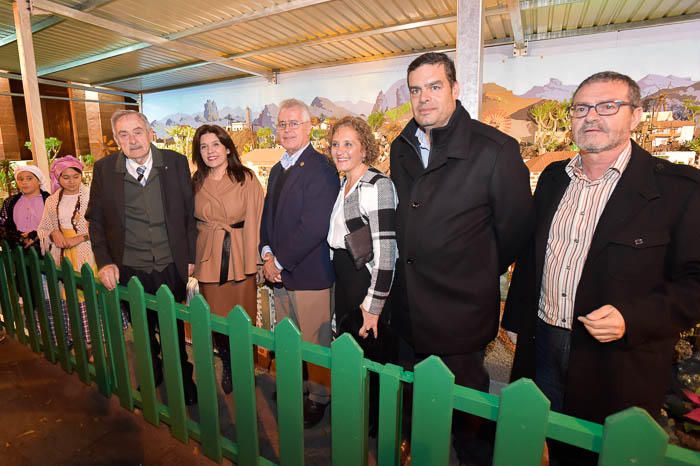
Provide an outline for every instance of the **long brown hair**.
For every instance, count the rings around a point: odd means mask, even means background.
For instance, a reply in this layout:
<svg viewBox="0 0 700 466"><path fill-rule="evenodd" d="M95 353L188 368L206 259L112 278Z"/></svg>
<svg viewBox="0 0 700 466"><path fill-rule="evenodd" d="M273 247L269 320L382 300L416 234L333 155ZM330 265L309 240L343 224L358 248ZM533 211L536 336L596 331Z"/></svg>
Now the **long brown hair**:
<svg viewBox="0 0 700 466"><path fill-rule="evenodd" d="M238 182L242 184L245 180L247 173L251 178L255 175L252 170L244 166L241 161L236 148L231 138L225 129L217 125L202 125L196 130L192 144L192 157L197 169L193 176L193 181L194 191L198 192L211 170L204 161L200 149L200 141L202 136L209 133L214 134L224 146L228 149L227 162L227 174L233 182Z"/></svg>

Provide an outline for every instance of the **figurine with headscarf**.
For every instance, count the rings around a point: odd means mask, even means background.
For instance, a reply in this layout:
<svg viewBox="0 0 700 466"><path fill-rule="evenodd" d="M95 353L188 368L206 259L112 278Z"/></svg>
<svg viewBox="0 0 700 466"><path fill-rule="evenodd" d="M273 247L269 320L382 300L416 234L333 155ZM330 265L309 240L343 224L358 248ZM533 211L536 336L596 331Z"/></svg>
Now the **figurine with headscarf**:
<svg viewBox="0 0 700 466"><path fill-rule="evenodd" d="M88 222L84 216L89 202L89 188L82 183L83 165L81 161L70 155L55 159L51 166L50 171L53 193L47 198L42 219L37 230L41 245L42 252L50 252L58 268L66 257L71 263L75 272L80 272L84 264L88 264L95 272L95 262L89 236ZM87 323L86 308L81 292L79 293L79 301L85 338L89 345L90 339Z"/></svg>
<svg viewBox="0 0 700 466"><path fill-rule="evenodd" d="M11 246L19 244L26 248L35 244L37 240L37 229L43 214L45 200L49 195L45 175L37 166L28 164L24 165L14 165L14 177L19 191L5 200L0 211L0 240L7 240Z"/></svg>

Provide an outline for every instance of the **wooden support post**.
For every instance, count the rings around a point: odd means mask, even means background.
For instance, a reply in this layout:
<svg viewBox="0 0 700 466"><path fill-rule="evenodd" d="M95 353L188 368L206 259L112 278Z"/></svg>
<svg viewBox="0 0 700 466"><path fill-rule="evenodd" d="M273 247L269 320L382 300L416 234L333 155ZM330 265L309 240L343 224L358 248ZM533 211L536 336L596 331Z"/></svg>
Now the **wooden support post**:
<svg viewBox="0 0 700 466"><path fill-rule="evenodd" d="M463 105L474 119L478 119L480 114L482 91L483 57L483 0L458 0L456 55L456 63L457 80L460 85L460 99Z"/></svg>
<svg viewBox="0 0 700 466"><path fill-rule="evenodd" d="M30 15L30 0L16 0L13 4L13 9L24 95L34 163L43 171L47 179L49 179L49 167L47 153L44 142L45 138L35 59L32 36L32 29Z"/></svg>

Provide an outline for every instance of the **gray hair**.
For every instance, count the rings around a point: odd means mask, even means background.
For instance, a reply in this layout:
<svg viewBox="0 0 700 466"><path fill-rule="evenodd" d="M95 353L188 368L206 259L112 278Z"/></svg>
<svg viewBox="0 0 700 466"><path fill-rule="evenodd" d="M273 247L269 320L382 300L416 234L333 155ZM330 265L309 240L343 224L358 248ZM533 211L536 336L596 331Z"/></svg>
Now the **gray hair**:
<svg viewBox="0 0 700 466"><path fill-rule="evenodd" d="M111 119L111 125L113 136L116 142L117 135L116 128L116 123L122 118L129 115L135 115L139 117L143 122L147 130L150 131L152 130L150 123L147 118L144 114L134 110L118 110L112 114Z"/></svg>
<svg viewBox="0 0 700 466"><path fill-rule="evenodd" d="M628 76L614 71L602 71L594 74L585 79L577 88L572 97L572 100L583 87L589 84L604 82L621 82L627 84L628 88L628 101L635 107L639 107L641 104L641 93L639 85L634 80Z"/></svg>
<svg viewBox="0 0 700 466"><path fill-rule="evenodd" d="M306 121L311 121L311 113L309 108L307 104L300 100L292 98L293 99L289 99L283 100L280 104L278 114L283 110L291 108L299 108L304 115Z"/></svg>

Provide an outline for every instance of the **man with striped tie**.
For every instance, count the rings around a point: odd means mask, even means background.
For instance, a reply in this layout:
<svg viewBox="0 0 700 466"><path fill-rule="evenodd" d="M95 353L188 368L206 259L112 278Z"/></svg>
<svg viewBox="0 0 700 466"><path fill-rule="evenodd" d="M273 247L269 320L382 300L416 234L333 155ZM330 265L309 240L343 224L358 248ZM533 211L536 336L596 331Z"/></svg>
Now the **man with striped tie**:
<svg viewBox="0 0 700 466"><path fill-rule="evenodd" d="M131 277L137 277L147 293L155 294L161 285L167 285L177 301L185 301L187 277L192 274L194 268L196 228L193 211L193 195L187 158L176 152L157 148L152 142L154 133L145 115L131 110L120 110L111 116L112 132L121 150L95 163L90 200L86 216L90 223L90 234L100 280L105 287L112 290L118 284L126 285ZM185 346L183 321L178 320L178 330L185 397L186 404L194 404L197 400L196 388L192 379L193 367L189 361ZM148 310L148 321L156 387L162 382L163 376L159 342L156 336L158 329L157 314Z"/></svg>

